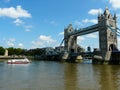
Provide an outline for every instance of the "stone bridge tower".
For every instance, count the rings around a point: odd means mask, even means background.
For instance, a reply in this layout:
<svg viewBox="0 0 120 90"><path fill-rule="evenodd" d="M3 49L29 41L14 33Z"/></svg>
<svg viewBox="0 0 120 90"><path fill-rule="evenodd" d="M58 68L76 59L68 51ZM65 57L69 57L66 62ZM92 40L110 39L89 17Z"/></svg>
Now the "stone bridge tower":
<svg viewBox="0 0 120 90"><path fill-rule="evenodd" d="M100 45L100 50L103 51L112 51L117 49L117 40L116 29L117 31L116 27L117 29L116 24L116 16L115 14L113 18L109 11L107 7L103 14L100 15L99 13L98 17L99 31L99 43L100 41L99 45L100 43L99 47ZM113 30L110 29L111 26Z"/></svg>
<svg viewBox="0 0 120 90"><path fill-rule="evenodd" d="M117 50L117 39L116 30L117 30L116 27L117 29L116 22L116 18L117 20L116 15L115 13L113 17L111 14L112 13L110 13L108 8L106 8L103 14L100 15L99 13L98 18L99 32L99 46L101 54L103 60L107 61L110 60L111 52Z"/></svg>
<svg viewBox="0 0 120 90"><path fill-rule="evenodd" d="M70 52L68 53L77 52L77 47L76 49L77 45L77 37L73 35L69 35L75 31L72 26L72 24L69 24L67 28L64 29L64 33L65 45L65 51Z"/></svg>

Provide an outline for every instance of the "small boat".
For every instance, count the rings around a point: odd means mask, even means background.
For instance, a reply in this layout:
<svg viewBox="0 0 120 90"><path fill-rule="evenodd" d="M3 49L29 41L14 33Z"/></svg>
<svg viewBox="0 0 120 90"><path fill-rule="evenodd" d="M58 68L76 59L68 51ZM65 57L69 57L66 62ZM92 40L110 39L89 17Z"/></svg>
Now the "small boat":
<svg viewBox="0 0 120 90"><path fill-rule="evenodd" d="M32 62L26 58L24 59L12 59L7 61L7 64L27 64Z"/></svg>

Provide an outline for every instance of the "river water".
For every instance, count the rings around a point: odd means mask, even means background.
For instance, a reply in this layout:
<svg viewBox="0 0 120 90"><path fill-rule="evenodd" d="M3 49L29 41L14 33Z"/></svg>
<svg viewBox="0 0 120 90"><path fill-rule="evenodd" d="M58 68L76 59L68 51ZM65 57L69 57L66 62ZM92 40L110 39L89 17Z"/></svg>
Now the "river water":
<svg viewBox="0 0 120 90"><path fill-rule="evenodd" d="M29 64L19 65L10 65L5 63L7 62L0 62L0 90L120 90L120 66L118 65L93 65L89 63L65 63L50 61L33 61L33 62Z"/></svg>

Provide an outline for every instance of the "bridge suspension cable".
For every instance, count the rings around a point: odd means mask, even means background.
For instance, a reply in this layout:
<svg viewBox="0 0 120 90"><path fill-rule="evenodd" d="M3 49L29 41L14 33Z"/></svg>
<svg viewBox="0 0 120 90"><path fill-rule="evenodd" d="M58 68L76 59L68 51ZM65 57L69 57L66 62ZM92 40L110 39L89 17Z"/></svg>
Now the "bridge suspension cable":
<svg viewBox="0 0 120 90"><path fill-rule="evenodd" d="M119 36L120 38L120 29L119 28L113 29L111 26L107 25L107 27L111 29L111 31L116 33L118 37ZM118 30L119 30L119 31L118 32Z"/></svg>
<svg viewBox="0 0 120 90"><path fill-rule="evenodd" d="M60 44L61 47L63 43L65 39L65 37Z"/></svg>
<svg viewBox="0 0 120 90"><path fill-rule="evenodd" d="M120 31L120 29L118 28L116 29Z"/></svg>

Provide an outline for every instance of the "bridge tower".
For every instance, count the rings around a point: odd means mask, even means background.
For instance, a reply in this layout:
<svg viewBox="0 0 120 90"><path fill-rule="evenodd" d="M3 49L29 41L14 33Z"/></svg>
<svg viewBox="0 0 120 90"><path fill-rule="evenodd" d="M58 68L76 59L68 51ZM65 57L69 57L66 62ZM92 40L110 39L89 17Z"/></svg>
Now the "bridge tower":
<svg viewBox="0 0 120 90"><path fill-rule="evenodd" d="M64 34L65 44L64 42L65 46L65 51L70 52L68 53L77 52L77 37L73 35L69 35L75 31L72 26L72 24L69 24L67 28L64 29Z"/></svg>
<svg viewBox="0 0 120 90"><path fill-rule="evenodd" d="M99 12L98 19L98 23L99 29L98 27L99 31L98 29L99 33L99 46L101 54L103 60L107 61L110 60L111 54L111 52L117 50L117 37L116 32L117 28L116 30L117 27L116 22L117 17L116 19L116 15L115 13L113 17L111 14L112 13L110 13L108 8L106 8L103 14L100 14ZM113 30L110 29L111 26Z"/></svg>
<svg viewBox="0 0 120 90"><path fill-rule="evenodd" d="M109 8L106 8L103 14L100 15L99 13L98 17L99 31L99 40L100 44L99 42L100 50L103 51L112 51L116 49L117 49L117 37L116 32L118 31L112 31L108 26L112 27L113 29L117 30L116 27L117 29L116 24L116 16L115 14L113 18L108 9Z"/></svg>

